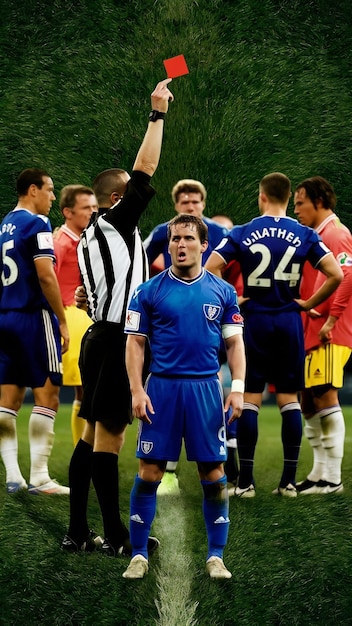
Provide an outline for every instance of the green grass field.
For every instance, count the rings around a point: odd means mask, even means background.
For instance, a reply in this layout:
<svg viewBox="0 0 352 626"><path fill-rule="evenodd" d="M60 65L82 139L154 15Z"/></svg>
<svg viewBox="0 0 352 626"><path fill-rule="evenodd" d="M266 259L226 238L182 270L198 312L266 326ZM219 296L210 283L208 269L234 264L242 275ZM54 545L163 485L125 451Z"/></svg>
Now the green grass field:
<svg viewBox="0 0 352 626"><path fill-rule="evenodd" d="M230 499L231 526L225 561L233 576L232 581L210 582L205 573L206 540L201 508L201 492L194 464L187 463L183 454L179 467L181 496L160 498L153 531L161 540L161 547L150 561L150 574L142 581L127 581L120 577L128 562L124 559L110 559L99 554L68 555L60 551L60 542L67 528L69 507L68 498L6 494L3 467L0 474L0 542L1 547L0 624L8 626L25 624L131 626L274 626L312 625L336 626L352 624L351 575L352 555L352 406L345 409L347 434L343 468L344 494L324 497L303 495L294 500L272 496L271 492L278 484L282 460L279 413L275 407L266 405L261 411L259 440L256 459L257 497L252 500ZM52 477L67 484L68 465L72 450L69 422L70 407L62 404L56 421L56 439L50 465ZM129 495L137 465L134 453L136 424L128 430L126 444L120 457L122 510L127 523ZM24 475L28 477L29 457L27 435L29 407L25 405L18 418L20 461ZM91 527L101 534L102 526L97 501L92 490L89 510ZM304 478L311 465L311 450L304 439L297 478Z"/></svg>

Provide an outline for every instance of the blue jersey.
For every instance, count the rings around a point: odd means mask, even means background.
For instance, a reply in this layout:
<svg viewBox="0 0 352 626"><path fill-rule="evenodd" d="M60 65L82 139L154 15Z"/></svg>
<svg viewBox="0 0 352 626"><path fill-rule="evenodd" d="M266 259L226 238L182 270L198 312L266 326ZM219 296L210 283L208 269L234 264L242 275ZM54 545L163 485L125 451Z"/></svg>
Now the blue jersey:
<svg viewBox="0 0 352 626"><path fill-rule="evenodd" d="M221 279L202 269L201 274L189 282L176 277L169 268L137 288L130 302L126 318L125 332L149 337L152 357L150 371L155 374L173 377L199 377L216 375L219 370L219 352L222 342L222 325L233 324L243 327L243 321L239 310L236 293L233 287Z"/></svg>
<svg viewBox="0 0 352 626"><path fill-rule="evenodd" d="M44 308L49 309L48 303L43 294L37 275L34 262L39 257L49 257L55 259L51 226L47 217L34 214L25 209L16 208L5 217L0 226L0 310L5 311L14 310L21 311L32 311Z"/></svg>
<svg viewBox="0 0 352 626"><path fill-rule="evenodd" d="M171 258L168 249L168 244L167 229L168 221L155 227L153 230L144 242L144 244L150 266L155 261L159 254L163 254L165 267L168 268L171 264ZM209 218L203 216L202 219L208 228L208 247L202 256L202 262L204 265L211 252L228 233L227 229Z"/></svg>
<svg viewBox="0 0 352 626"><path fill-rule="evenodd" d="M308 260L312 266L316 267L324 256L330 252L316 232L311 228L301 225L294 219L287 217L276 217L264 215L254 219L250 222L233 228L225 239L217 246L216 250L226 263L234 259L239 261L243 277L244 288L243 297L249 297L250 301L246 305L246 312L253 307L256 311L281 310L291 310L298 309L294 299L299 298L300 285L304 263Z"/></svg>

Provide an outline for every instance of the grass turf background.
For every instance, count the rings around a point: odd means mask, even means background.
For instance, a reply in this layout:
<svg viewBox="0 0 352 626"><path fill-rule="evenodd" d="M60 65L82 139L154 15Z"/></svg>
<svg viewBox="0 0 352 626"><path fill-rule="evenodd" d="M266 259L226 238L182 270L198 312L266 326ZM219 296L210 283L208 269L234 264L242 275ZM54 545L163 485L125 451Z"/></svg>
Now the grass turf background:
<svg viewBox="0 0 352 626"><path fill-rule="evenodd" d="M185 621L161 621L156 604L159 600L158 577L172 573L163 560L163 550L178 554L185 576L190 578L190 602L198 603L193 622L199 626L308 625L344 625L352 623L351 579L352 463L352 407L346 407L346 447L343 465L345 494L325 497L313 496L293 499L274 497L271 492L278 482L281 468L280 416L275 406L265 405L260 413L260 435L256 457L257 497L251 500L230 499L231 526L224 560L233 574L233 580L216 583L208 579L204 570L206 539L201 507L202 497L195 466L187 462L183 454L179 465L180 497L160 499L153 531L161 540L160 551L152 557L149 576L136 584L123 580L121 575L128 561L124 559L110 559L99 554L68 555L60 551L60 542L67 529L69 507L68 498L6 494L3 469L0 484L0 624L15 626L40 623L50 625L150 626L154 625L185 626ZM72 450L69 422L70 405L61 405L56 423L56 439L50 463L51 475L66 485L68 465ZM126 443L120 456L121 503L124 519L128 520L129 494L137 466L134 454L136 427L135 423L128 431ZM28 476L29 456L27 438L27 426L30 407L25 404L18 418L20 461L24 474ZM311 450L304 438L297 477L303 479L311 466ZM100 534L102 529L98 505L92 490L89 508L90 525ZM186 554L182 555L175 540L181 509L186 525ZM172 523L165 527L163 520L167 514Z"/></svg>
<svg viewBox="0 0 352 626"><path fill-rule="evenodd" d="M270 171L284 171L296 186L305 177L320 174L332 182L338 195L338 214L352 227L352 182L350 173L352 156L352 13L349 0L263 0L78 0L7 0L1 4L0 51L2 58L0 70L0 216L8 212L16 202L15 183L18 174L24 167L39 166L46 168L53 178L58 195L64 185L72 183L90 184L100 170L112 167L131 168L146 127L150 104L150 94L157 81L165 77L164 59L184 53L190 73L171 82L175 98L165 125L165 138L160 165L153 180L158 193L140 222L143 235L147 235L151 227L174 216L170 190L179 178L199 178L208 190L207 214L228 213L235 223L242 223L257 214L257 193L259 180ZM50 212L53 227L62 222L57 201Z"/></svg>

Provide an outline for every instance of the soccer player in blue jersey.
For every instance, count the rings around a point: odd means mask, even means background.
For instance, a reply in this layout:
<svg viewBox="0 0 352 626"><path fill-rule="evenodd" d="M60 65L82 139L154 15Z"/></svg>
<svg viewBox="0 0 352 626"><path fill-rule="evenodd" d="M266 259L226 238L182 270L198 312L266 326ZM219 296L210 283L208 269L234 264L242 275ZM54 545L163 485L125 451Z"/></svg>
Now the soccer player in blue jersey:
<svg viewBox="0 0 352 626"><path fill-rule="evenodd" d="M132 395L132 408L134 416L141 420L136 453L139 460L139 470L131 493L130 538L132 545L132 559L123 576L130 579L142 578L148 570L147 542L156 508L156 492L164 472L167 460L177 460L184 440L188 460L196 461L204 494L203 509L208 538L208 550L206 568L211 578L230 578L231 574L223 564L223 553L227 540L229 521L227 483L223 465L226 457L224 410L232 409L232 419L238 418L242 411L245 368L245 359L242 332L243 323L234 288L223 280L213 276L202 268L202 254L207 250L207 227L200 217L180 213L168 225L169 249L172 262L171 267L137 288L130 302L124 331L128 334L126 350L126 362ZM219 365L219 351L224 337L233 383L224 408L222 388L218 377ZM145 346L149 339L151 351L150 375L144 389L142 380Z"/></svg>
<svg viewBox="0 0 352 626"><path fill-rule="evenodd" d="M246 348L247 368L243 413L238 423L237 439L240 469L236 496L252 498L255 494L255 483L253 473L254 456L258 433L258 415L266 381L275 385L277 403L282 416L282 439L284 458L283 469L278 488L272 493L290 497L296 497L295 478L302 434L302 420L298 394L304 385L304 346L301 310L309 310L325 299L337 288L343 276L333 256L313 229L300 225L297 221L285 215L291 193L290 180L283 173L271 173L260 181L258 201L260 216L243 225L234 227L211 255L206 265L211 272L220 275L225 266L233 259L238 260L241 267L244 286L242 311L245 319L244 339ZM300 300L300 285L303 266L306 261L323 272L327 278L322 286L306 301Z"/></svg>
<svg viewBox="0 0 352 626"><path fill-rule="evenodd" d="M17 180L18 206L5 217L0 226L0 383L1 387L0 404L0 452L6 471L6 485L8 494L28 488L30 494L69 494L69 488L60 485L49 477L48 460L52 450L54 435L54 422L59 403L59 390L62 379L62 369L61 354L68 349L69 337L60 291L54 268L54 253L51 227L48 217L52 202L55 198L52 178L43 170L32 168L22 171ZM24 399L26 387L32 387L34 398L34 405L29 422L29 435L31 464L29 486L21 473L17 457L18 448L16 426L17 415Z"/></svg>
<svg viewBox="0 0 352 626"><path fill-rule="evenodd" d="M174 205L174 210L178 213L185 213L201 217L208 227L208 247L203 256L203 265L211 252L227 233L228 228L217 221L203 215L206 204L207 192L205 187L200 181L192 179L182 179L177 182L172 189L171 195ZM167 232L168 222L165 222L158 225L153 229L144 242L145 247L150 265L153 271L153 263L158 259L156 269L160 271L171 266L171 257L168 248L168 236ZM159 262L160 254L162 258L162 263Z"/></svg>
<svg viewBox="0 0 352 626"><path fill-rule="evenodd" d="M188 178L179 180L172 188L171 195L176 213L185 213L201 217L208 227L208 245L207 249L202 256L203 265L211 252L227 233L229 229L227 223L209 218L203 215L206 205L207 191L203 183L197 180ZM150 266L150 275L152 276L161 271L169 267L171 263L171 259L168 247L168 233L167 229L168 221L158 225L153 229L144 242ZM176 474L177 462L173 462L169 461L161 483L158 490L158 495L166 495L179 493L179 489L178 478ZM225 220L230 218L222 216Z"/></svg>

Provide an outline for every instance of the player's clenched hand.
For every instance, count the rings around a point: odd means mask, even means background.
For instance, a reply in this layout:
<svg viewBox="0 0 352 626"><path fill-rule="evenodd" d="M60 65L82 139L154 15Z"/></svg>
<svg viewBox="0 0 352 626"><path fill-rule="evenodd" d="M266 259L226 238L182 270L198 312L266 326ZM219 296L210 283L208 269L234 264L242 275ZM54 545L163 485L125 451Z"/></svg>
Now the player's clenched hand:
<svg viewBox="0 0 352 626"><path fill-rule="evenodd" d="M146 393L143 388L141 390L132 394L132 413L134 417L148 424L153 423L147 413L147 408L150 414L154 414L154 410L151 401L149 397Z"/></svg>
<svg viewBox="0 0 352 626"><path fill-rule="evenodd" d="M239 418L242 415L244 397L243 393L237 392L231 392L227 397L224 407L224 411L227 412L232 407L232 413L228 423L232 423L234 420Z"/></svg>

